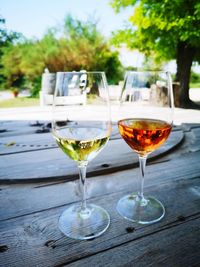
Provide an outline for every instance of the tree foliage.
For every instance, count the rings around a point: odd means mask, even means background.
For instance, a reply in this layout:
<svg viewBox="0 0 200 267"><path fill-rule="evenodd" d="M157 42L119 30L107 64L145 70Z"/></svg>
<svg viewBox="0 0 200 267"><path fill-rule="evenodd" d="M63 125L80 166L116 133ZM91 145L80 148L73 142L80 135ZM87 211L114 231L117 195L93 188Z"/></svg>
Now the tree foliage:
<svg viewBox="0 0 200 267"><path fill-rule="evenodd" d="M126 42L129 47L137 48L148 56L153 52L157 61L176 59L177 61L177 71L176 80L180 82L181 90L181 102L189 102L189 80L192 62L196 60L200 62L200 17L200 4L199 0L142 0L138 1L134 0L112 0L111 4L116 11L117 12L128 6L133 6L133 14L129 19L131 26L127 29L118 31L114 38L114 43Z"/></svg>
<svg viewBox="0 0 200 267"><path fill-rule="evenodd" d="M0 85L4 85L6 82L6 76L7 75L3 74L3 67L2 60L1 60L3 55L6 48L9 49L15 43L23 38L22 34L16 32L10 31L8 31L5 27L5 22L6 22L4 18L0 17Z"/></svg>
<svg viewBox="0 0 200 267"><path fill-rule="evenodd" d="M176 47L179 42L187 42L187 44L199 48L200 38L200 33L199 29L200 21L200 2L197 0L158 0L160 1L152 0L142 0L138 1L130 0L113 0L112 5L116 12L119 12L121 9L131 5L134 7L133 14L129 19L133 26L127 29L118 31L117 35L120 41L126 41L125 37L127 37L128 45L130 46L139 48L142 52L150 52L152 49L165 59L170 59L176 57ZM200 60L199 56L197 59Z"/></svg>
<svg viewBox="0 0 200 267"><path fill-rule="evenodd" d="M7 88L11 87L17 84L23 87L23 82L27 86L33 87L34 92L39 90L40 84L40 78L46 67L50 72L65 71L78 71L82 69L89 71L105 71L109 82L114 83L118 82L122 77L122 67L118 57L118 53L111 51L108 43L104 38L97 30L96 23L90 21L84 22L74 19L69 14L65 19L62 27L50 28L41 40L23 40L22 42L6 46L1 60L3 65L2 74L7 77Z"/></svg>

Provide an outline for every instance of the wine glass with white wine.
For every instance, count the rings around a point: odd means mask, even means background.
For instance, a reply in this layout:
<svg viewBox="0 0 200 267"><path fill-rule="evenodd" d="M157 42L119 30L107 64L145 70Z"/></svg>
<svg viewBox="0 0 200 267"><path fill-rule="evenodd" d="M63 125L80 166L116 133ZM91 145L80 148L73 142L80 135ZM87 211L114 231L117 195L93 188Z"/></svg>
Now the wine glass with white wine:
<svg viewBox="0 0 200 267"><path fill-rule="evenodd" d="M52 133L58 145L65 154L71 159L76 162L79 172L79 182L81 194L81 203L75 204L68 207L61 215L59 219L59 229L67 236L76 239L85 240L97 237L104 233L110 224L110 218L108 212L101 207L94 204L86 204L86 170L87 166L100 152L105 146L108 141L111 131L110 108L107 82L104 72L90 72L82 71L80 72L58 72L56 78L56 85L53 102L53 110Z"/></svg>
<svg viewBox="0 0 200 267"><path fill-rule="evenodd" d="M147 72L143 71L139 72L135 71L130 71L126 73L120 101L120 108L118 126L120 134L125 141L139 156L140 173L141 179L139 193L132 193L121 198L117 205L117 209L120 215L129 220L135 222L142 224L147 224L156 222L162 219L165 213L165 209L162 203L154 197L144 195L143 190L146 161L149 154L160 147L167 139L172 129L173 113L173 95L171 78L169 72L159 71L152 71Z"/></svg>

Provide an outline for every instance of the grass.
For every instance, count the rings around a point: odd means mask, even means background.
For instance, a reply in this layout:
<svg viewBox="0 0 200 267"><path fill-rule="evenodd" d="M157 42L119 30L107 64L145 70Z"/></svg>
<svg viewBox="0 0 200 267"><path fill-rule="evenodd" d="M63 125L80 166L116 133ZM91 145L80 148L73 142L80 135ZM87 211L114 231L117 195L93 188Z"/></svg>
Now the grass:
<svg viewBox="0 0 200 267"><path fill-rule="evenodd" d="M190 83L190 88L200 88L200 83Z"/></svg>
<svg viewBox="0 0 200 267"><path fill-rule="evenodd" d="M18 98L13 98L4 100L0 100L0 108L4 108L21 107L38 106L39 106L39 100L38 98L22 97L16 97Z"/></svg>

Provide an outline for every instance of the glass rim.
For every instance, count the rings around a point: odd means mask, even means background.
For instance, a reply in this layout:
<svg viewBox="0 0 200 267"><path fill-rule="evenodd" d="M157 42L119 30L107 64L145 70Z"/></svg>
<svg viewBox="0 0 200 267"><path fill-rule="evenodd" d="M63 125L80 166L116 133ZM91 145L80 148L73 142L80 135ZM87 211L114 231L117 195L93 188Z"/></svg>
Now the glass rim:
<svg viewBox="0 0 200 267"><path fill-rule="evenodd" d="M132 74L136 73L135 74L139 73L137 74L142 73L151 73L149 74L156 73L162 73L171 74L170 71L160 70L146 70L148 71L144 70L137 70L139 71L135 70L128 70L124 72L127 73L134 73Z"/></svg>
<svg viewBox="0 0 200 267"><path fill-rule="evenodd" d="M58 72L54 72L57 74L105 74L105 72L103 71L65 71L61 72L62 71Z"/></svg>

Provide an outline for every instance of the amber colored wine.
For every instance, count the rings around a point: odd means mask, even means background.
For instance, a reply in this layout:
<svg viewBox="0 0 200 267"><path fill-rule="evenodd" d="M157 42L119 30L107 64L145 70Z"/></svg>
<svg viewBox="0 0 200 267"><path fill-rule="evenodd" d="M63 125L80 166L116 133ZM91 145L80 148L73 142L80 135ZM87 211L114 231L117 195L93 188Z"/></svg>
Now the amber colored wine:
<svg viewBox="0 0 200 267"><path fill-rule="evenodd" d="M109 139L109 135L105 133L106 132L99 128L79 127L76 127L72 128L63 128L57 131L53 132L53 134L59 146L63 151L66 154L73 160L76 161L89 161L93 159L100 151L105 145Z"/></svg>
<svg viewBox="0 0 200 267"><path fill-rule="evenodd" d="M135 151L142 156L145 156L159 147L165 142L169 135L171 131L172 127L173 126L164 121L159 120L147 119L137 118L139 119L135 119L127 118L129 119L120 120L118 123L119 131L121 135L128 145Z"/></svg>

